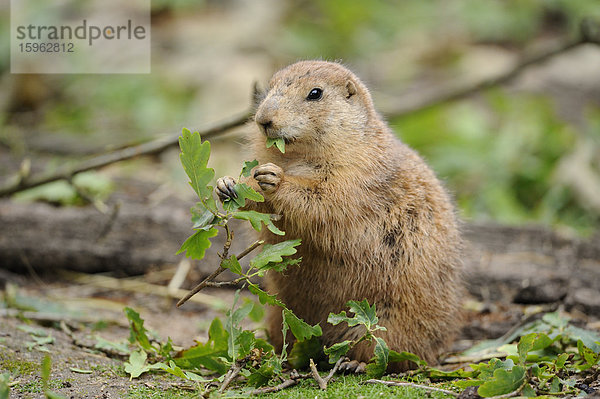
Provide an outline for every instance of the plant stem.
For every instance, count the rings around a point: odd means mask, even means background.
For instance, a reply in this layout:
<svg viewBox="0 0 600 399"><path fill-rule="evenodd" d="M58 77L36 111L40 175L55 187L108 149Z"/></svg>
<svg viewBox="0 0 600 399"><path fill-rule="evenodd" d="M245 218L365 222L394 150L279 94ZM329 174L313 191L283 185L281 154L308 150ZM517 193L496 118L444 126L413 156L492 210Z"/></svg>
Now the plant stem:
<svg viewBox="0 0 600 399"><path fill-rule="evenodd" d="M192 297L208 285L208 283L221 274L226 269L220 266L218 268L190 291L186 296L179 300L176 306L180 307ZM238 260L242 258L264 243L265 242L261 240L257 240L252 244L240 253L237 257ZM226 249L227 253L228 253L228 248ZM225 255L225 249L224 252Z"/></svg>

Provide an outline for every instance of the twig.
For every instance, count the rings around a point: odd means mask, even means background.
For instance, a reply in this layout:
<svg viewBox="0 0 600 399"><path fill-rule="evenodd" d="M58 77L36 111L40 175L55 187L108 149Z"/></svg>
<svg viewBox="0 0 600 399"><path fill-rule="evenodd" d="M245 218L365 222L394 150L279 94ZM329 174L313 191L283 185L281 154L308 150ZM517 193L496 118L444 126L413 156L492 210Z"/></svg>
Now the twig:
<svg viewBox="0 0 600 399"><path fill-rule="evenodd" d="M235 362L226 374L222 384L218 391L219 393L223 393L229 385L239 374L243 367L246 363L247 359L245 358Z"/></svg>
<svg viewBox="0 0 600 399"><path fill-rule="evenodd" d="M187 258L183 257L179 263L175 272L169 282L167 286L170 292L174 293L173 292L180 288L182 284L185 280L188 274L191 267L191 261Z"/></svg>
<svg viewBox="0 0 600 399"><path fill-rule="evenodd" d="M409 387L422 389L437 392L439 392L456 397L460 396L458 393L451 391L439 388L407 382L391 381L387 381L375 379L370 379L365 381L365 383L377 384L381 384L389 386Z"/></svg>
<svg viewBox="0 0 600 399"><path fill-rule="evenodd" d="M65 165L56 172L36 175L23 176L15 182L0 186L0 197L7 196L26 189L55 181L64 179L68 180L78 173L100 168L111 164L143 155L150 155L159 153L173 146L178 144L179 134L165 136L138 145L134 145L122 148L118 150L112 151L84 160L73 166ZM240 125L244 124L251 116L252 112L250 110L241 114L228 118L228 119L200 131L201 137L205 139L211 138Z"/></svg>
<svg viewBox="0 0 600 399"><path fill-rule="evenodd" d="M204 288L208 286L211 281L219 275L226 269L220 266L214 271L200 283L196 286L190 291L184 297L180 299L176 305L178 307L182 306L186 302ZM242 258L264 243L265 242L261 240L257 240L251 245L239 254L237 257L238 260Z"/></svg>
<svg viewBox="0 0 600 399"><path fill-rule="evenodd" d="M301 380L299 379L290 379L283 381L281 384L274 386L265 387L256 389L250 392L250 395L257 395L270 393L277 392L292 386L296 385Z"/></svg>
<svg viewBox="0 0 600 399"><path fill-rule="evenodd" d="M504 84L512 80L522 73L525 69L533 65L541 63L553 57L564 53L580 45L591 42L586 36L574 40L560 45L541 54L531 55L525 56L522 61L518 63L512 68L496 76L485 79L456 88L451 87L424 94L420 96L410 95L396 105L394 110L385 113L386 118L392 119L434 107L441 104L454 101L468 97L474 94L496 86Z"/></svg>
<svg viewBox="0 0 600 399"><path fill-rule="evenodd" d="M244 250L238 255L237 256L238 261L247 255L259 246L265 243L264 242L263 240L258 240L256 241Z"/></svg>
<svg viewBox="0 0 600 399"><path fill-rule="evenodd" d="M342 356L336 363L333 368L327 376L323 378L319 374L313 359L310 359L310 367L311 373L313 377L317 382L321 390L326 390L328 383L337 371L341 364L344 359Z"/></svg>
<svg viewBox="0 0 600 399"><path fill-rule="evenodd" d="M444 103L462 99L495 86L504 84L512 80L522 73L527 68L536 64L542 63L554 57L562 54L584 44L591 43L600 45L600 25L597 20L587 19L583 19L580 25L580 34L578 38L559 45L542 53L524 55L522 60L510 69L494 77L486 79L457 88L448 88L436 91L419 97L411 95L397 105L395 110L391 111L385 113L386 118L392 119L433 107Z"/></svg>
<svg viewBox="0 0 600 399"><path fill-rule="evenodd" d="M244 278L241 279L237 279L232 281L218 282L214 282L210 281L205 283L205 287L217 288L226 287L238 287Z"/></svg>
<svg viewBox="0 0 600 399"><path fill-rule="evenodd" d="M276 392L287 388L296 385L301 380L311 378L312 375L309 373L304 374L300 374L294 369L290 374L290 378L275 386L271 386L259 388L249 392L250 395L257 395Z"/></svg>
<svg viewBox="0 0 600 399"><path fill-rule="evenodd" d="M183 289L178 289L171 292L168 287L161 285L147 283L138 279L119 279L111 277L98 275L89 275L81 273L62 271L61 274L70 279L81 284L88 284L96 287L105 288L150 294L174 298L179 298L188 292ZM210 306L214 308L223 309L229 307L226 303L220 299L206 294L202 294L194 298L195 302Z"/></svg>

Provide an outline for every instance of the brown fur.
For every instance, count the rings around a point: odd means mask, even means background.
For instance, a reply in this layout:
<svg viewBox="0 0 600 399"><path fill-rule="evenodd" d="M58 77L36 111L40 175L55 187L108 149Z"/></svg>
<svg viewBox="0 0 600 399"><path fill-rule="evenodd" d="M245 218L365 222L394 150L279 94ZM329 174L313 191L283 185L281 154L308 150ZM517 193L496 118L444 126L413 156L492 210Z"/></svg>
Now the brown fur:
<svg viewBox="0 0 600 399"><path fill-rule="evenodd" d="M396 139L386 124L375 111L369 91L355 75L340 64L320 61L302 61L287 67L274 75L265 97L258 107L255 118L258 123L272 123L251 138L254 155L259 162L258 175L246 181L265 195L265 202L251 205L253 209L283 215L277 225L287 233L284 238L267 233L261 234L267 242L274 243L285 239L302 238L298 253L303 263L284 272L268 274L266 287L309 324L320 323L323 330L322 340L325 346L357 337L361 332L344 324L333 326L326 322L329 313L344 310L348 300L366 300L376 305L380 323L388 331L379 333L393 350L412 352L432 363L452 339L459 326L459 298L461 290L459 250L461 243L453 208L448 195L431 170L415 152ZM281 348L281 309L273 309L269 316L269 330L272 342ZM362 345L355 348L349 356L367 362L373 355L372 346ZM266 149L265 136L286 138L286 153L282 154L274 147ZM306 101L307 94L315 87L323 89L323 97L318 101ZM404 370L408 364L396 364L390 370Z"/></svg>

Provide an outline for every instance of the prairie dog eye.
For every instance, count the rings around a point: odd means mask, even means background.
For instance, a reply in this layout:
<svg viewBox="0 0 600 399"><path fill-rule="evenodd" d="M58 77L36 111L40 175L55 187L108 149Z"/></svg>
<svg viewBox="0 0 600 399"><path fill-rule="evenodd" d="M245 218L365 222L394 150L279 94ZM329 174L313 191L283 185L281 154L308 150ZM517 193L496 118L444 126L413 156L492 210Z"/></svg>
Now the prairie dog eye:
<svg viewBox="0 0 600 399"><path fill-rule="evenodd" d="M305 100L314 101L321 99L323 94L323 90L319 88L313 88L308 94Z"/></svg>

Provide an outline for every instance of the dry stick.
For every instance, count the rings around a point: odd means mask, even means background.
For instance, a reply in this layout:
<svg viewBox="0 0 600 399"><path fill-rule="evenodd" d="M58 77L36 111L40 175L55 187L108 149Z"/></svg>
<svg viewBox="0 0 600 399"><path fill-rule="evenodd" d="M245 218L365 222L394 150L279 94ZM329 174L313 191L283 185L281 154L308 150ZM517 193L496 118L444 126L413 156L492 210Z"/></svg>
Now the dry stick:
<svg viewBox="0 0 600 399"><path fill-rule="evenodd" d="M509 70L497 76L483 80L457 88L450 88L439 90L431 94L426 94L420 97L412 96L408 97L396 107L394 111L386 112L385 116L390 119L399 117L433 107L444 103L462 99L495 86L501 85L510 81L519 75L527 68L533 65L544 62L558 55L560 55L581 45L589 43L600 45L600 22L590 19L583 19L580 25L580 33L577 39L561 44L554 48L542 53L527 55L523 56L522 60Z"/></svg>
<svg viewBox="0 0 600 399"><path fill-rule="evenodd" d="M328 383L333 376L339 368L344 358L342 356L336 363L333 368L327 376L323 378L319 374L313 359L310 359L310 367L311 373L313 377L317 382L319 386L322 390L326 390Z"/></svg>
<svg viewBox="0 0 600 399"><path fill-rule="evenodd" d="M389 386L410 387L422 389L432 391L439 392L456 397L460 396L458 393L451 391L439 388L422 385L407 382L389 381L380 380L374 379L370 379L365 381L365 383L377 384L381 384Z"/></svg>
<svg viewBox="0 0 600 399"><path fill-rule="evenodd" d="M218 391L219 393L223 393L229 385L239 374L243 367L246 363L246 357L245 359L239 360L234 363L225 376L222 384Z"/></svg>
<svg viewBox="0 0 600 399"><path fill-rule="evenodd" d="M257 395L270 393L277 392L279 391L295 385L300 381L299 377L298 379L290 379L286 380L280 384L275 386L265 387L256 389L250 392L250 395Z"/></svg>
<svg viewBox="0 0 600 399"><path fill-rule="evenodd" d="M585 43L596 43L589 38L585 36L584 37L565 43L543 53L531 56L525 56L523 60L509 70L499 75L457 88L449 88L438 90L431 94L427 94L420 96L409 95L404 101L400 101L395 110L391 111L385 113L386 118L391 119L434 107L441 104L454 101L468 97L474 94L508 82L515 78L527 68L531 66L545 61L555 56L559 55Z"/></svg>
<svg viewBox="0 0 600 399"><path fill-rule="evenodd" d="M68 180L77 174L86 171L100 168L114 163L133 158L142 155L149 155L159 153L177 144L180 134L162 137L141 144L125 147L118 150L105 153L80 162L73 166L65 165L57 171L53 173L48 173L31 176L26 177L17 182L0 186L0 197L7 196L23 190L51 182L64 179ZM235 127L242 125L247 122L251 115L251 111L247 111L242 114L228 118L228 119L203 130L199 132L204 140L218 135Z"/></svg>
<svg viewBox="0 0 600 399"><path fill-rule="evenodd" d="M193 296L201 290L209 285L209 282L215 278L222 273L226 269L220 266L195 287L176 304L177 307L179 307L189 300ZM239 254L237 257L238 260L242 258L264 243L265 242L261 240L257 240L251 245Z"/></svg>
<svg viewBox="0 0 600 399"><path fill-rule="evenodd" d="M95 287L112 289L156 295L175 298L181 297L187 291L182 289L171 291L168 287L161 285L147 283L138 279L124 278L120 279L101 275L94 275L65 271L59 273L66 278L82 284L90 285ZM195 302L210 306L218 309L227 308L226 303L221 299L205 294L194 298Z"/></svg>

